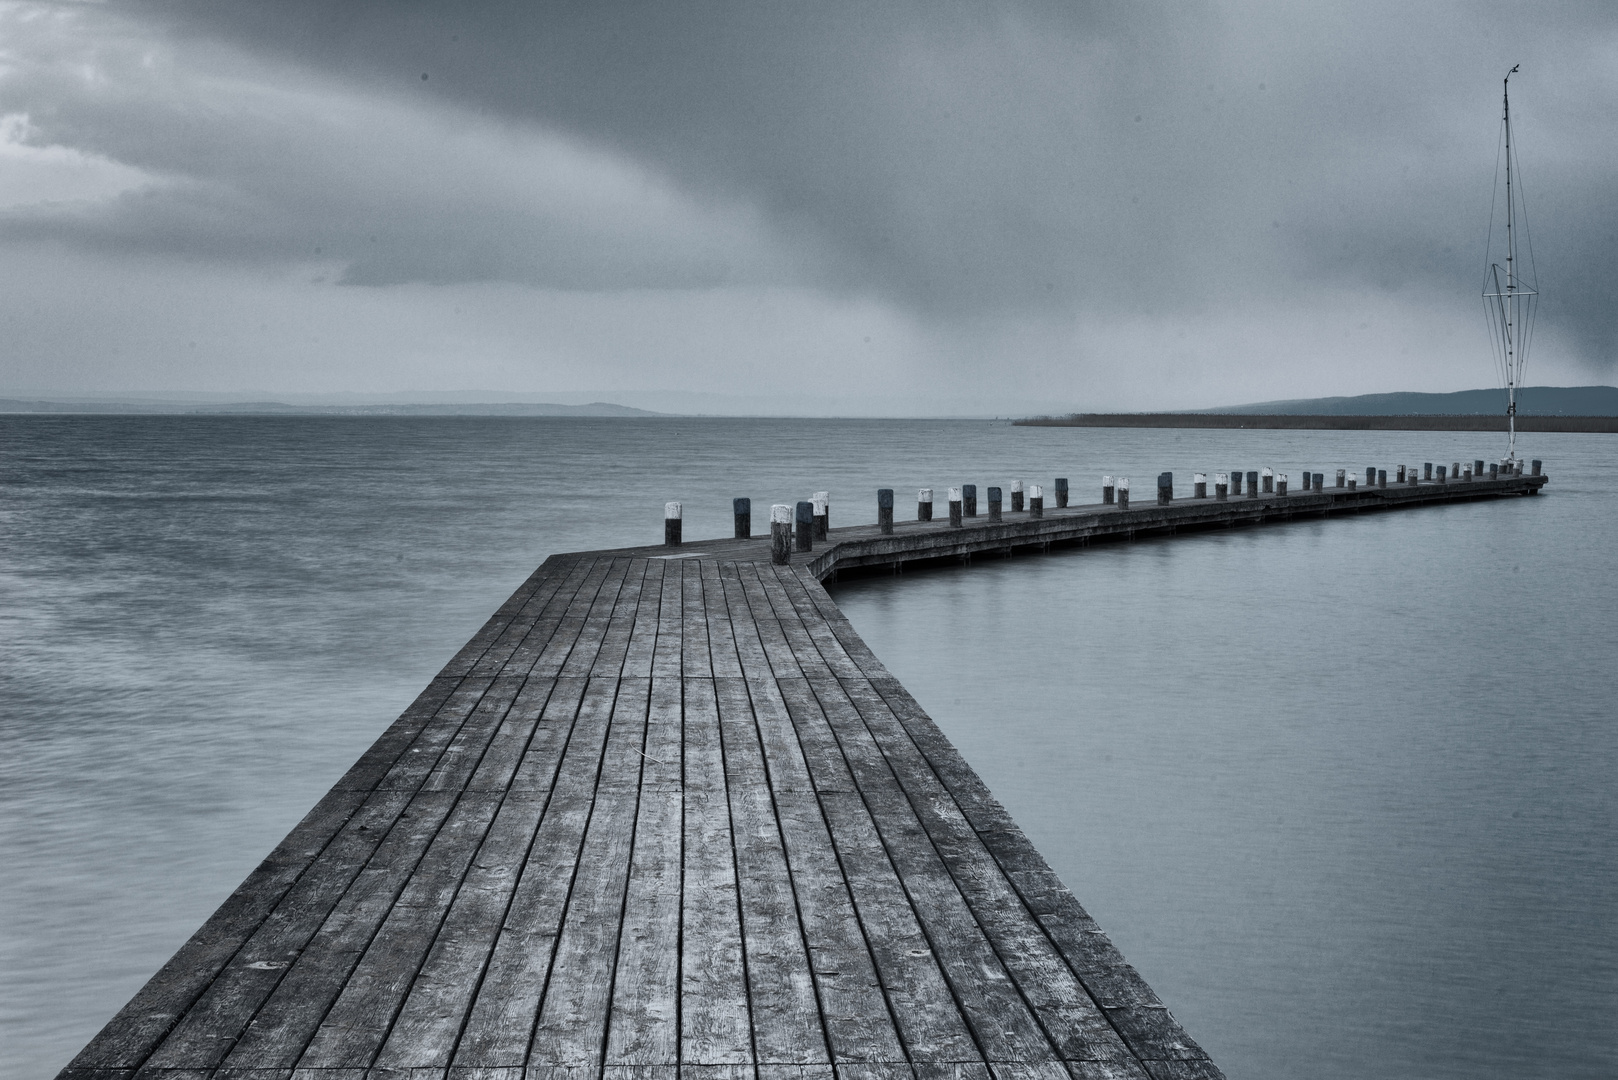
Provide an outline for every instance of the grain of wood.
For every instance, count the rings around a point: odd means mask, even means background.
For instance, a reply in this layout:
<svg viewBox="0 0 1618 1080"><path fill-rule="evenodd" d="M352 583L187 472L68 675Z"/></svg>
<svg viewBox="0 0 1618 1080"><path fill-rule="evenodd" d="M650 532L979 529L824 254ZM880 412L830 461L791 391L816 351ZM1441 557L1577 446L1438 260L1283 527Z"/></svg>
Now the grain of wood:
<svg viewBox="0 0 1618 1080"><path fill-rule="evenodd" d="M639 591L636 612L622 668L622 676L626 678L649 678L652 673L659 631L660 609L663 596L663 584L669 563L665 560L648 560Z"/></svg>
<svg viewBox="0 0 1618 1080"><path fill-rule="evenodd" d="M501 634L466 673L472 676L491 677L507 670L524 670L531 664L531 660L513 664L513 657L522 651L525 645L537 638L541 645L548 639L563 611L575 596L597 561L586 556L574 560L565 574L537 589ZM528 645L531 657L535 645Z"/></svg>
<svg viewBox="0 0 1618 1080"><path fill-rule="evenodd" d="M615 601L602 643L588 673L595 678L616 678L622 673L636 619L649 561L642 559L631 559L626 569L626 575Z"/></svg>
<svg viewBox="0 0 1618 1080"><path fill-rule="evenodd" d="M559 677L583 678L590 675L600 658L621 597L630 584L632 570L636 577L644 573L643 569L636 570L631 559L615 559L602 586L596 593L584 617L584 623L577 641L558 671ZM635 595L638 600L638 580Z"/></svg>

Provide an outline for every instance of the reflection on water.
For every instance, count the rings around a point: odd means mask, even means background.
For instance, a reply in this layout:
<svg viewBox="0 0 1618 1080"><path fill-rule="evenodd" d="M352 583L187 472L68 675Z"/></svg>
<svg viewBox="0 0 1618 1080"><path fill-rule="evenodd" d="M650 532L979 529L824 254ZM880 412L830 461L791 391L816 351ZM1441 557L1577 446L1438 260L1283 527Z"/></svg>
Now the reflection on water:
<svg viewBox="0 0 1618 1080"><path fill-rule="evenodd" d="M1232 1075L1594 1076L1614 1071L1607 1021L1615 1014L1612 645L1614 511L1596 483L1611 440L1600 436L1533 436L1554 477L1550 495L1534 500L1146 542L839 587L836 595L880 655L933 712L1129 956ZM657 540L665 499L684 501L687 539L729 535L732 495L765 505L831 489L834 524L874 520L874 489L1071 477L1077 498L1103 473L1328 467L1487 456L1489 436L1422 433L1085 431L953 422L452 418L0 417L0 1024L0 1076L50 1077L178 946L547 553Z"/></svg>

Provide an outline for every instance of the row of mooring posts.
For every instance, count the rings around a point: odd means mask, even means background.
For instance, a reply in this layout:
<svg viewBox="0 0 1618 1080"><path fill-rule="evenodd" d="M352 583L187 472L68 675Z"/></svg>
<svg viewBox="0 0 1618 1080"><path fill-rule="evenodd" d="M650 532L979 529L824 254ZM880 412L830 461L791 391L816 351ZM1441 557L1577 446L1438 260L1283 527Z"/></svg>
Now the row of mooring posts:
<svg viewBox="0 0 1618 1080"><path fill-rule="evenodd" d="M776 564L787 564L793 551L811 552L815 541L828 539L830 494L822 491L794 504L773 504L770 511L772 558ZM1288 496L1290 476L1268 469L1214 473L1213 498L1219 502L1242 496L1257 498L1262 494ZM1485 476L1485 460L1476 459L1470 463L1433 464L1395 466L1393 484L1414 486L1421 482L1469 482ZM965 484L947 489L948 519L950 527L963 527L964 519L978 516L978 486ZM1010 511L1042 518L1044 510L1044 486L1014 481L1010 482ZM1102 476L1102 504L1129 509L1130 477ZM665 504L665 546L679 546L682 542L683 504L672 501ZM744 539L752 537L751 498L740 497L733 499L734 537ZM894 530L894 489L884 488L877 490L878 528L884 535ZM1003 520L1004 490L999 485L986 487L987 518L992 523ZM934 520L934 488L919 488L917 494L917 522ZM1486 464L1490 481L1505 475L1523 476L1523 461L1503 461ZM1157 477L1157 504L1168 505L1174 500L1174 473L1164 472ZM1304 471L1301 475L1301 492L1325 490L1325 473ZM1389 471L1371 466L1365 469L1366 487L1388 488ZM1053 484L1056 508L1069 507L1069 479L1058 477ZM1334 488L1357 489L1359 477L1339 468L1334 475ZM1193 473L1192 498L1209 498L1207 473ZM1528 465L1534 477L1542 474L1542 461L1536 458Z"/></svg>

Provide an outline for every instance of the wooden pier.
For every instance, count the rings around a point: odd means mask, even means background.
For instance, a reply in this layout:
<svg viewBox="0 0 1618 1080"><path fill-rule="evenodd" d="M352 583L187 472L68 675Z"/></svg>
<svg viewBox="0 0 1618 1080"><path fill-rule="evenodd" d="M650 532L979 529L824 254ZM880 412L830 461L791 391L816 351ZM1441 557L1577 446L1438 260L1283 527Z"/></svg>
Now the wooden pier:
<svg viewBox="0 0 1618 1080"><path fill-rule="evenodd" d="M1538 493L1542 475L1500 479L1060 509L965 520L836 528L812 550L773 565L769 536L552 556L530 577L268 858L63 1072L60 1080L451 1080L1194 1080L1222 1075L1102 933L923 710L862 643L821 584L837 574L1156 533Z"/></svg>

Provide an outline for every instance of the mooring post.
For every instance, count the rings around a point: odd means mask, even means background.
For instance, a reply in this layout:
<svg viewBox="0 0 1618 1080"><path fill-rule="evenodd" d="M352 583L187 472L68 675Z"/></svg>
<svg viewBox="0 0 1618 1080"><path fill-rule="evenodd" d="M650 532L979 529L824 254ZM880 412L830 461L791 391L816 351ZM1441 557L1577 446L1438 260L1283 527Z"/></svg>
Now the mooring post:
<svg viewBox="0 0 1618 1080"><path fill-rule="evenodd" d="M1387 472L1384 468L1377 470L1377 487L1385 489L1387 486Z"/></svg>
<svg viewBox="0 0 1618 1080"><path fill-rule="evenodd" d="M1406 476L1406 482L1408 486L1414 487L1418 485L1419 481L1418 471L1416 466L1413 464L1409 466Z"/></svg>
<svg viewBox="0 0 1618 1080"><path fill-rule="evenodd" d="M1348 489L1353 490L1357 488L1357 476L1349 476L1346 481Z"/></svg>
<svg viewBox="0 0 1618 1080"><path fill-rule="evenodd" d="M665 503L665 529L664 542L665 546L680 546L682 537L682 503L674 501Z"/></svg>
<svg viewBox="0 0 1618 1080"><path fill-rule="evenodd" d="M1430 481L1434 479L1433 471L1434 467L1432 462L1425 462L1423 468L1423 474L1422 479L1426 481Z"/></svg>
<svg viewBox="0 0 1618 1080"><path fill-rule="evenodd" d="M1054 479L1054 490L1057 508L1066 508L1069 504L1069 486L1068 479L1064 477L1059 477Z"/></svg>
<svg viewBox="0 0 1618 1080"><path fill-rule="evenodd" d="M1230 473L1231 481L1230 494L1238 496L1243 494L1243 474L1240 470Z"/></svg>
<svg viewBox="0 0 1618 1080"><path fill-rule="evenodd" d="M1396 472L1396 483L1401 484L1405 483L1406 477L1406 467L1403 465L1398 465Z"/></svg>
<svg viewBox="0 0 1618 1080"><path fill-rule="evenodd" d="M1541 459L1533 459L1531 463L1531 475L1536 476L1542 475L1542 463ZM1519 470L1520 473L1520 465Z"/></svg>
<svg viewBox="0 0 1618 1080"><path fill-rule="evenodd" d="M1276 481L1276 494L1280 497L1285 497L1288 493L1288 474L1277 474Z"/></svg>
<svg viewBox="0 0 1618 1080"><path fill-rule="evenodd" d="M751 535L751 500L747 497L733 498L733 511L735 522L735 538L742 539L748 539Z"/></svg>
<svg viewBox="0 0 1618 1080"><path fill-rule="evenodd" d="M1263 493L1274 493L1274 474L1270 468L1266 467L1261 470L1262 489Z"/></svg>
<svg viewBox="0 0 1618 1080"><path fill-rule="evenodd" d="M796 525L796 540L795 549L800 552L808 552L813 550L813 533L814 529L813 512L813 506L810 501L804 500L796 503L795 511Z"/></svg>
<svg viewBox="0 0 1618 1080"><path fill-rule="evenodd" d="M1157 505L1169 505L1173 500L1173 472L1164 472L1159 474L1157 485Z"/></svg>
<svg viewBox="0 0 1618 1080"><path fill-rule="evenodd" d="M877 496L879 531L884 534L891 534L893 530L893 514L894 494L893 489L878 489Z"/></svg>
<svg viewBox="0 0 1618 1080"><path fill-rule="evenodd" d="M1310 490L1310 480L1311 476L1310 472L1306 471L1301 474L1302 479L1300 489L1302 491L1306 491Z"/></svg>
<svg viewBox="0 0 1618 1080"><path fill-rule="evenodd" d="M1482 459L1475 459L1473 463L1473 474L1474 478L1481 480L1484 471L1485 461Z"/></svg>
<svg viewBox="0 0 1618 1080"><path fill-rule="evenodd" d="M929 488L918 489L917 504L917 521L931 521L933 517L933 490Z"/></svg>
<svg viewBox="0 0 1618 1080"><path fill-rule="evenodd" d="M1010 485L1011 503L1011 510L1014 512L1022 512L1024 509L1024 494L1022 481L1018 480L1013 480Z"/></svg>
<svg viewBox="0 0 1618 1080"><path fill-rule="evenodd" d="M1102 479L1102 498L1103 504L1110 504L1114 503L1115 488L1114 479L1111 475L1104 475Z"/></svg>
<svg viewBox="0 0 1618 1080"><path fill-rule="evenodd" d="M824 540L828 539L829 523L829 492L821 491L814 494L811 500L813 506L814 520L814 535L816 540Z"/></svg>
<svg viewBox="0 0 1618 1080"><path fill-rule="evenodd" d="M1205 473L1196 472L1193 478L1193 497L1197 499L1207 499L1207 477Z"/></svg>
<svg viewBox="0 0 1618 1080"><path fill-rule="evenodd" d="M1227 501L1229 489L1229 475L1221 472L1215 474L1215 497L1217 501Z"/></svg>
<svg viewBox="0 0 1618 1080"><path fill-rule="evenodd" d="M1127 510L1129 503L1129 479L1126 477L1119 477L1116 483L1116 491L1118 504L1121 510Z"/></svg>
<svg viewBox="0 0 1618 1080"><path fill-rule="evenodd" d="M1459 462L1453 462L1448 476L1452 480L1457 481L1461 479L1461 466Z"/></svg>
<svg viewBox="0 0 1618 1080"><path fill-rule="evenodd" d="M1498 480L1498 476L1499 466L1497 462L1489 462L1489 478L1492 482Z"/></svg>
<svg viewBox="0 0 1618 1080"><path fill-rule="evenodd" d="M1463 467L1462 475L1462 479L1469 482L1473 480L1475 476L1473 466L1469 463Z"/></svg>
<svg viewBox="0 0 1618 1080"><path fill-rule="evenodd" d="M1435 479L1437 483L1444 484L1447 482L1446 467L1439 464L1436 468L1436 474Z"/></svg>
<svg viewBox="0 0 1618 1080"><path fill-rule="evenodd" d="M1043 489L1042 485L1034 484L1029 487L1028 509L1031 517L1042 517L1044 506Z"/></svg>
<svg viewBox="0 0 1618 1080"><path fill-rule="evenodd" d="M1258 498L1260 494L1259 485L1259 473L1256 471L1248 471L1246 475L1246 482L1249 498Z"/></svg>
<svg viewBox="0 0 1618 1080"><path fill-rule="evenodd" d="M1323 489L1324 474L1320 473L1312 473L1313 486L1317 493Z"/></svg>
<svg viewBox="0 0 1618 1080"><path fill-rule="evenodd" d="M1376 471L1375 467L1367 467L1365 483L1367 488L1374 487L1376 479Z"/></svg>
<svg viewBox="0 0 1618 1080"><path fill-rule="evenodd" d="M964 484L962 488L962 510L965 517L977 517L977 488L975 484Z"/></svg>
<svg viewBox="0 0 1618 1080"><path fill-rule="evenodd" d="M991 522L1000 522L1002 518L1002 489L997 486L992 486L987 489L988 517Z"/></svg>
<svg viewBox="0 0 1618 1080"><path fill-rule="evenodd" d="M1335 476L1335 487L1340 488L1345 487L1346 481L1346 470L1342 469L1337 469Z"/></svg>
<svg viewBox="0 0 1618 1080"><path fill-rule="evenodd" d="M793 545L792 524L793 507L786 504L772 504L770 512L772 564L777 565L789 565Z"/></svg>
<svg viewBox="0 0 1618 1080"><path fill-rule="evenodd" d="M963 499L961 487L950 487L948 491L949 523L951 527L958 528L962 526L963 508Z"/></svg>

